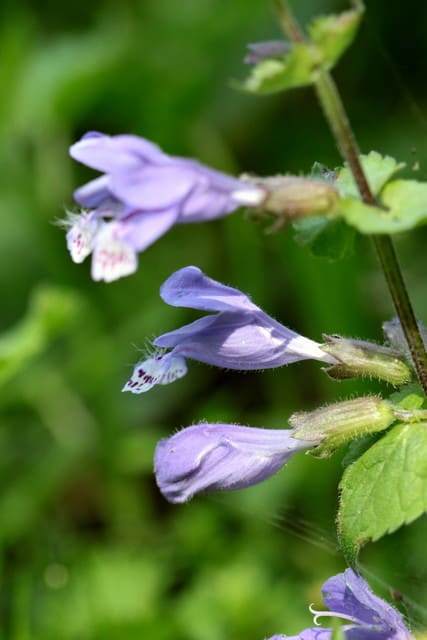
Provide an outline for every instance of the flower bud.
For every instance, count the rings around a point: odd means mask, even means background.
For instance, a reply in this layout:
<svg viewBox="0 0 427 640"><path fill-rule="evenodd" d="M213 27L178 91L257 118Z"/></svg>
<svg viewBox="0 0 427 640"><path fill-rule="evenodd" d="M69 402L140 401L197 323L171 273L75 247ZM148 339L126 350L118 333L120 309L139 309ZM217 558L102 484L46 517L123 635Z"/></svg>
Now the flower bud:
<svg viewBox="0 0 427 640"><path fill-rule="evenodd" d="M368 377L383 380L393 385L405 384L411 380L411 371L401 354L387 347L364 341L349 339L334 335L330 336L324 334L326 344L322 345L321 349L335 358L339 363L324 370L334 379L343 379L357 377Z"/></svg>
<svg viewBox="0 0 427 640"><path fill-rule="evenodd" d="M260 187L265 190L267 194L262 204L262 209L279 217L291 222L304 217L320 215L334 215L339 199L338 191L330 184L324 181L292 176L278 176L263 178L243 176L243 179Z"/></svg>
<svg viewBox="0 0 427 640"><path fill-rule="evenodd" d="M291 456L319 443L319 441L305 442L294 438L291 429L279 430L258 428L226 424L212 424L200 423L186 428L166 439L160 441L156 448L154 466L157 483L161 492L170 503L183 503L199 492L241 489L259 483L273 475L283 467Z"/></svg>
<svg viewBox="0 0 427 640"><path fill-rule="evenodd" d="M366 434L382 431L389 427L396 419L392 405L386 401L376 396L367 396L351 400L340 402L308 412L296 412L289 418L289 422L293 429L293 437L309 442L321 441L320 445L312 450L312 454L318 457L328 457L340 446L354 439Z"/></svg>

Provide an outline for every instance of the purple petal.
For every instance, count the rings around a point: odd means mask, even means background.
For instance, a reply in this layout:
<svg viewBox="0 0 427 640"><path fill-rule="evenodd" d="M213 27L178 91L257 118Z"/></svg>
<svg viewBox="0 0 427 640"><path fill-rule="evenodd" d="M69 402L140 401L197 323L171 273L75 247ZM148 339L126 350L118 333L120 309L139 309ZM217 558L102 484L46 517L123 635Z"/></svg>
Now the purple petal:
<svg viewBox="0 0 427 640"><path fill-rule="evenodd" d="M169 161L168 156L162 152L157 145L137 136L129 135L108 136L97 132L90 132L84 136L76 143L70 147L70 155L76 160L92 168L106 173L131 170L139 167L143 164L155 162L160 163Z"/></svg>
<svg viewBox="0 0 427 640"><path fill-rule="evenodd" d="M194 182L194 188L188 197L183 203L179 223L185 223L206 221L229 214L240 206L258 206L265 198L265 191L257 185L253 185L202 165L195 161L186 159L179 159L184 167L193 169L198 178Z"/></svg>
<svg viewBox="0 0 427 640"><path fill-rule="evenodd" d="M120 220L122 230L121 235L128 245L132 247L135 251L140 252L149 246L168 231L174 224L177 217L177 213L176 209L167 210L153 213L149 212L135 212L125 218Z"/></svg>
<svg viewBox="0 0 427 640"><path fill-rule="evenodd" d="M262 315L242 312L223 312L219 314L202 318L177 330L164 334L153 341L155 346L166 348L174 348L174 354L223 368L242 370L256 370L281 366L316 356L323 360L327 357L314 342L304 339L313 345L311 355L307 355L306 350L302 351L292 345L299 344L303 337L284 327L279 330L276 326L264 321Z"/></svg>
<svg viewBox="0 0 427 640"><path fill-rule="evenodd" d="M235 201L228 192L219 192L212 189L209 184L203 185L199 184L184 202L180 214L179 223L188 223L208 221L220 217L227 215L241 206L241 203Z"/></svg>
<svg viewBox="0 0 427 640"><path fill-rule="evenodd" d="M277 472L292 455L307 448L307 443L292 438L290 430L271 430L223 424L200 424L186 428L173 436L158 443L155 454L155 468L156 480L160 490L170 502L179 503L187 501L198 492L205 491L227 490L244 488L260 482Z"/></svg>
<svg viewBox="0 0 427 640"><path fill-rule="evenodd" d="M259 310L257 306L252 303L248 297L236 289L229 287L209 278L198 268L194 266L189 266L175 272L161 287L160 294L163 300L168 304L173 306L184 307L208 311L249 310Z"/></svg>
<svg viewBox="0 0 427 640"><path fill-rule="evenodd" d="M145 210L157 210L167 208L180 203L193 189L196 177L192 171L172 163L167 165L142 167L141 169L113 173L109 184L112 193L119 199L133 207Z"/></svg>
<svg viewBox="0 0 427 640"><path fill-rule="evenodd" d="M111 193L109 187L109 178L107 175L103 175L89 182L75 190L73 196L76 202L85 207L93 208L98 207L104 203L107 200L111 198Z"/></svg>
<svg viewBox="0 0 427 640"><path fill-rule="evenodd" d="M322 590L324 602L332 612L349 616L360 621L360 627L354 627L346 629L346 637L352 640L385 640L393 638L401 640L412 637L404 623L402 616L396 609L373 593L364 578L351 569L347 569L344 573L334 576L324 583ZM364 626L368 625L371 629Z"/></svg>
<svg viewBox="0 0 427 640"><path fill-rule="evenodd" d="M332 630L330 629L318 627L310 628L304 630L297 635L290 636L286 635L275 635L267 640L330 640L332 636Z"/></svg>

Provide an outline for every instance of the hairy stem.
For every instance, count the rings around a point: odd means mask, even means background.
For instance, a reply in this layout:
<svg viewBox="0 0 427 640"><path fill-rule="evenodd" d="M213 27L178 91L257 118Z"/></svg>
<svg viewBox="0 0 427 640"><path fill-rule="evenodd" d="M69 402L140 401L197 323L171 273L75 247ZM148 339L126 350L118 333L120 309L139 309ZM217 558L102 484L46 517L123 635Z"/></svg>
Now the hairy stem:
<svg viewBox="0 0 427 640"><path fill-rule="evenodd" d="M374 235L372 238L394 305L411 352L419 381L427 396L427 353L417 323L413 309L394 248L393 243L388 235ZM340 153L349 166L363 202L370 205L376 205L377 201L371 190L359 158L360 152L342 101L332 76L326 71L322 71L315 83L315 89L324 114L334 136ZM304 35L286 1L273 0L282 28L291 41L300 42L304 40Z"/></svg>

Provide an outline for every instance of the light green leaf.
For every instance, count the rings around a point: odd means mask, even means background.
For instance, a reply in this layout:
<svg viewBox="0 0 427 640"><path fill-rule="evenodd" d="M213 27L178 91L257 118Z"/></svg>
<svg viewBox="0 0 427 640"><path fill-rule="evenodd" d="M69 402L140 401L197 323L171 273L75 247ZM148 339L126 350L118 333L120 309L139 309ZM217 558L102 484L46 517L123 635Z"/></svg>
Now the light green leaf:
<svg viewBox="0 0 427 640"><path fill-rule="evenodd" d="M243 83L242 88L254 93L260 94L264 94L276 92L300 86L309 85L314 81L320 62L318 49L308 44L302 43L293 44L291 51L284 55L282 59L266 59L254 66L249 76Z"/></svg>
<svg viewBox="0 0 427 640"><path fill-rule="evenodd" d="M399 390L391 394L388 399L391 403L401 409L410 411L413 410L422 409L427 400L419 383L411 383L406 385Z"/></svg>
<svg viewBox="0 0 427 640"><path fill-rule="evenodd" d="M338 519L338 533L343 551L349 563L354 564L360 549L366 542L377 540L386 534L394 531L404 524L412 522L427 510L427 422L413 424L399 424L376 443L344 472L340 487L341 491Z"/></svg>
<svg viewBox="0 0 427 640"><path fill-rule="evenodd" d="M409 230L419 225L427 223L427 183L423 183L412 180L397 180L388 184L381 193L381 201L385 209L367 205L353 198L344 198L340 204L340 211L347 223L366 234L391 234Z"/></svg>
<svg viewBox="0 0 427 640"><path fill-rule="evenodd" d="M371 433L356 439L350 442L348 446L344 456L341 462L344 469L353 463L371 447L375 442L379 440L384 434L380 432L375 433Z"/></svg>
<svg viewBox="0 0 427 640"><path fill-rule="evenodd" d="M295 241L302 246L307 246L312 254L317 257L323 257L332 262L343 258L349 255L353 252L354 237L354 230L339 219L328 219L324 217L310 217L299 220L293 224L295 231Z"/></svg>
<svg viewBox="0 0 427 640"><path fill-rule="evenodd" d="M307 28L310 39L322 51L324 65L326 69L331 68L351 44L356 35L364 11L363 4L356 8L337 15L322 16L315 19Z"/></svg>
<svg viewBox="0 0 427 640"><path fill-rule="evenodd" d="M409 229L420 224L427 222L427 183L414 180L396 180L386 185L381 195L381 199L383 203L389 210L395 219L395 224L400 226L401 230Z"/></svg>
<svg viewBox="0 0 427 640"><path fill-rule="evenodd" d="M313 20L307 28L309 37L307 41L293 44L289 52L280 57L270 58L263 60L254 66L248 78L240 86L248 91L259 94L271 93L311 84L315 82L320 71L329 69L334 65L354 39L363 13L363 4L356 8L338 15L323 16Z"/></svg>
<svg viewBox="0 0 427 640"><path fill-rule="evenodd" d="M392 156L383 156L376 151L372 151L368 154L360 156L360 160L373 194L377 195L386 183L393 175L404 167L405 163L398 163ZM351 172L347 166L337 170L337 178L334 185L343 197L349 196L359 198L359 192L355 183Z"/></svg>

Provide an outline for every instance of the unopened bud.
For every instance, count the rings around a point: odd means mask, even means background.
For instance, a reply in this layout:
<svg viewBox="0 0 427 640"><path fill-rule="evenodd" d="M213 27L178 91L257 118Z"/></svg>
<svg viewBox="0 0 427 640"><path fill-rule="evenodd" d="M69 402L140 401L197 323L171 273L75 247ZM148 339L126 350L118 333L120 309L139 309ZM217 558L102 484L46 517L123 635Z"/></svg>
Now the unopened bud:
<svg viewBox="0 0 427 640"><path fill-rule="evenodd" d="M304 217L320 215L334 215L340 198L337 190L330 184L324 181L292 176L278 176L263 178L253 177L245 175L242 179L262 187L267 193L266 197L262 204L262 208L266 211L291 222Z"/></svg>
<svg viewBox="0 0 427 640"><path fill-rule="evenodd" d="M310 452L317 457L328 457L339 447L348 442L363 435L377 432L387 429L396 419L392 404L375 396L367 396L351 400L340 402L308 412L297 412L290 417L289 422L293 429L293 437L310 442L322 441L319 445Z"/></svg>
<svg viewBox="0 0 427 640"><path fill-rule="evenodd" d="M324 334L326 344L322 345L321 349L335 358L339 362L324 370L334 379L343 379L357 377L368 377L383 380L393 385L405 384L411 380L411 371L402 354L392 349L368 342L344 338L335 335L329 336Z"/></svg>

